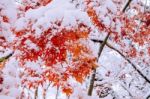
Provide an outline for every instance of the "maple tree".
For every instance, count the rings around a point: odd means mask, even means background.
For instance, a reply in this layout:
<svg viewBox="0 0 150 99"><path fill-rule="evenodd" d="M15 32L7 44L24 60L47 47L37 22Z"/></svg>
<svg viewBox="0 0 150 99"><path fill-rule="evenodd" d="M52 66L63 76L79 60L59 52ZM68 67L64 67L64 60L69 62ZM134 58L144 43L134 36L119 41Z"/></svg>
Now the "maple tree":
<svg viewBox="0 0 150 99"><path fill-rule="evenodd" d="M30 82L28 82L29 88L38 86L38 84L43 84L46 80L54 82L54 86L64 86L69 77L70 76L74 76L77 81L82 82L84 78L88 75L95 63L95 59L94 57L90 57L89 58L88 53L90 56L90 51L84 44L80 43L80 39L84 40L85 39L86 40L89 30L86 25L80 24L78 28L74 30L69 30L63 29L55 35L51 34L53 30L54 29L49 28L48 30L44 31L42 35L40 37L36 37L36 33L35 35L33 31L28 30L20 31L16 32L18 38L16 42L19 44L14 48L21 51L21 53L18 57L25 70L24 72L27 71L31 77L38 77L42 78L38 81ZM37 72L24 65L26 61L32 61L36 62L40 58L43 62L42 66L40 66L41 70L43 68L42 74L41 75L36 73ZM28 43L25 42L32 42L38 46L38 49L30 48L29 47ZM72 89L66 89L66 88L63 91L68 95L72 92L68 91ZM24 84L28 81L27 77L23 82ZM29 33L27 37L26 37L25 33ZM70 54L72 56L67 56ZM65 69L62 71L63 67ZM59 71L61 72L59 74L58 70ZM81 28L82 30L78 29ZM88 55L85 55L83 54L87 54ZM49 44L52 43L52 45ZM67 58L70 57L70 59ZM50 70L54 69L53 70L53 71ZM33 84L35 83L36 85Z"/></svg>
<svg viewBox="0 0 150 99"><path fill-rule="evenodd" d="M82 1L75 0L67 1L69 2L67 7L59 5L58 9L52 8L50 7L55 4L54 1L56 0L22 0L17 2L22 4L19 4L16 9L17 10L16 19L12 20L9 15L2 14L3 9L4 8L0 9L0 19L2 22L2 27L0 27L0 32L2 32L0 35L0 45L3 49L10 48L15 53L12 53L7 56L0 58L0 63L12 57L19 61L19 65L21 70L20 75L22 91L21 96L26 97L24 92L24 88L31 89L35 89L35 97L37 97L38 91L39 86L41 85L44 91L43 94L46 98L46 88L43 87L48 83L52 83L54 88L55 87L65 93L68 97L74 92L73 87L69 81L72 78L78 82L82 84L92 71L93 71L88 92L88 95L91 96L92 94L97 76L97 69L100 65L98 64L102 55L101 55L104 50L106 46L111 49L115 51L123 57L147 83L150 83L148 76L141 71L137 66L141 64L149 67L150 55L150 13L146 12L142 2L140 1L127 0L127 3L121 0L80 0ZM97 55L92 54L96 51L92 49L90 44L94 42L95 43L99 43L99 47ZM5 33L9 31L14 39L8 42L9 38ZM97 33L99 38L91 38L90 35L95 33ZM108 71L106 75L108 78L111 74L111 71ZM3 84L3 77L0 77L0 84ZM100 87L97 92L99 95L101 86L97 86ZM6 24L7 29L3 28ZM123 3L125 5L122 10ZM66 12L62 10L62 6ZM15 25L11 24L15 21ZM124 78L124 74L120 77ZM81 16L77 14L80 12ZM134 59L136 63L132 62ZM72 8L69 6L75 6ZM106 89L110 91L110 88ZM68 12L68 7L70 10ZM3 33L6 29L7 31ZM82 16L83 14L84 18Z"/></svg>
<svg viewBox="0 0 150 99"><path fill-rule="evenodd" d="M20 63L20 64L24 70L24 72L21 77L22 77L22 85L23 85L27 86L30 90L30 88L34 88L36 89L39 85L43 85L47 82L45 81L53 82L53 85L62 88L62 91L69 95L73 92L73 90L67 82L70 77L70 76L75 78L78 82L82 83L86 77L90 72L96 65L95 61L95 57L92 56L92 53L86 44L88 40L88 35L91 31L89 27L78 19L75 20L79 22L74 26L70 26L66 28L62 23L63 23L64 19L48 22L50 23L47 29L43 29L45 28L41 25L38 25L38 29L42 30L41 33L37 34L37 28L34 28L35 21L36 23L35 19L26 19L27 24L27 28L20 29L14 28L13 31L16 35L16 39L13 45L15 45L13 50L18 50L20 54L17 54L17 58L19 59ZM35 64L42 59L42 64L37 64L37 67L41 69L41 73L40 73L29 66L28 67L28 62L35 63ZM28 79L29 77L34 78L41 78L37 80L32 80L32 81ZM63 28L60 27L65 27Z"/></svg>

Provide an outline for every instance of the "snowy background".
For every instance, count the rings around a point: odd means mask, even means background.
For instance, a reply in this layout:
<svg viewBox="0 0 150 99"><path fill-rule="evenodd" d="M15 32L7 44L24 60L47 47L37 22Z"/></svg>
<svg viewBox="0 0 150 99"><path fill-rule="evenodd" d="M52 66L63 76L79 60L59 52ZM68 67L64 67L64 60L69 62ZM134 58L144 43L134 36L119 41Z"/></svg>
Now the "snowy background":
<svg viewBox="0 0 150 99"><path fill-rule="evenodd" d="M36 4L37 0L0 0L0 37L3 36L6 38L6 42L10 43L9 48L3 47L9 43L2 43L0 38L0 57L5 57L11 53L15 53L5 62L5 67L1 69L0 74L4 79L3 83L0 86L3 89L0 93L0 99L36 99L34 96L36 90L27 88L23 85L21 85L21 81L27 78L31 80L40 80L40 78L33 78L28 75L21 76L24 74L24 69L19 64L17 57L21 52L12 50L11 43L16 40L20 40L23 38L19 37L19 38L14 35L13 30L18 31L23 31L21 30L32 28L32 30L35 30L35 36L40 38L42 31L46 31L49 27L53 27L53 23L58 20L63 22L61 27L54 26L56 29L52 30L55 36L55 31L61 31L64 27L70 29L73 27L77 27L77 23L83 23L92 28L89 37L88 42L81 42L88 44L93 53L93 57L97 57L98 52L100 44L89 40L92 39L103 40L106 35L105 31L99 32L98 28L94 26L89 17L86 11L86 6L84 2L85 0L52 0L49 4L45 5L37 6ZM43 99L43 87L46 89L46 99L146 99L147 96L150 95L150 83L146 82L131 65L128 61L123 58L120 54L106 46L105 46L101 56L98 60L98 66L96 74L96 79L92 96L87 96L87 91L90 81L90 74L82 84L78 82L73 78L69 78L68 82L73 88L73 93L69 97L58 88L53 86L50 82L46 82L44 86L38 86L38 99ZM99 19L108 27L116 27L115 31L119 33L121 32L121 28L124 24L118 19L116 23L111 22L118 12L118 10L122 10L127 1L128 0L121 0L120 4L116 5L113 1L120 1L118 0L92 0L95 1L89 6L98 5L94 2L100 2L103 5L95 7L96 13L100 14ZM140 71L150 79L150 56L146 54L143 56L134 58L130 57L129 58L132 62L137 65ZM42 74L45 68L45 65L41 68L42 60L39 59L37 63L31 62L27 62L26 64L38 73ZM143 11L150 11L150 0L132 0L133 7L138 2L142 2L143 6L141 9ZM126 49L128 50L129 45L122 49L120 45L112 41L110 36L108 42L116 48L121 50ZM31 41L27 39L26 44L27 48L38 50L38 47ZM146 52L146 48L150 45L150 41L148 41L148 44L142 47L136 44L132 44L136 47L136 50ZM131 11L129 8L126 12L126 15L133 16L137 14L135 10L131 7ZM9 22L4 21L2 16L8 16ZM127 39L122 40L127 44L131 43L131 41ZM22 98L21 95L22 89L26 98ZM33 8L29 9L25 11L25 7L32 6ZM30 35L30 32L26 32L26 36L25 34L24 37ZM108 9L112 11L108 15ZM142 59L146 59L144 63ZM19 44L17 41L15 45Z"/></svg>

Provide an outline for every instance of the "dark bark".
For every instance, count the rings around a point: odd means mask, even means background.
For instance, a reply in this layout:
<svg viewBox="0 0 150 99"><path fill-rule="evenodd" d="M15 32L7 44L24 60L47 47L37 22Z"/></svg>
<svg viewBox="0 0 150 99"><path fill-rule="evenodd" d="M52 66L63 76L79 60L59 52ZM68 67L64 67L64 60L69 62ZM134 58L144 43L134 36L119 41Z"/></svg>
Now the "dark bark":
<svg viewBox="0 0 150 99"><path fill-rule="evenodd" d="M38 99L38 86L37 89L35 91L34 95L34 99Z"/></svg>
<svg viewBox="0 0 150 99"><path fill-rule="evenodd" d="M10 53L10 54L4 57L1 57L0 59L0 63L4 61L5 60L6 60L12 56L13 54L14 53Z"/></svg>
<svg viewBox="0 0 150 99"><path fill-rule="evenodd" d="M91 96L92 94L93 89L94 85L95 78L96 74L96 68L94 68L93 73L91 78L90 85L88 91L88 95ZM104 47L109 37L110 33L108 33L105 39L100 46L98 54L97 63L100 57Z"/></svg>
<svg viewBox="0 0 150 99"><path fill-rule="evenodd" d="M149 94L146 98L146 99L150 99L150 95Z"/></svg>
<svg viewBox="0 0 150 99"><path fill-rule="evenodd" d="M128 58L122 53L117 49L112 46L108 43L106 43L106 46L112 49L121 55L127 62L131 64L131 65L138 73L146 82L150 83L150 79L149 81L148 77L145 76L137 67L134 63L133 64L129 58ZM91 41L102 43L104 41L98 40L93 40Z"/></svg>
<svg viewBox="0 0 150 99"><path fill-rule="evenodd" d="M88 95L91 96L92 94L93 89L94 85L94 83L96 72L96 67L93 72L92 77L90 83L90 85L88 91ZM97 62L98 60L99 59L104 47L106 44L110 34L109 32L108 34L104 40L103 42L102 40L102 44L100 46L99 53L98 51L98 55ZM127 4L125 6L122 11L124 13L126 9L130 4L132 0L128 0Z"/></svg>
<svg viewBox="0 0 150 99"><path fill-rule="evenodd" d="M131 2L133 0L128 0L128 1L122 11L124 13L127 8Z"/></svg>

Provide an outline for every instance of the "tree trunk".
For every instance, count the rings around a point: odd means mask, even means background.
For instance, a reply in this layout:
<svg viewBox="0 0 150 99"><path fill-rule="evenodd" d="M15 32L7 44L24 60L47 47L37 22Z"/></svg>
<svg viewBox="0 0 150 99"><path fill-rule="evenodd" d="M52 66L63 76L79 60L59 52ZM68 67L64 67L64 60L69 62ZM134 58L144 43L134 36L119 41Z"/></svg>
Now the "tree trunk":
<svg viewBox="0 0 150 99"><path fill-rule="evenodd" d="M96 74L96 69L94 69L90 83L90 85L88 91L88 95L91 96L92 94L93 89L94 85L94 82ZM106 44L110 34L109 32L108 34L102 43L99 50L97 61L98 63L98 60L100 57L104 47ZM122 11L124 13L127 8L131 2L133 0L128 0L128 1Z"/></svg>

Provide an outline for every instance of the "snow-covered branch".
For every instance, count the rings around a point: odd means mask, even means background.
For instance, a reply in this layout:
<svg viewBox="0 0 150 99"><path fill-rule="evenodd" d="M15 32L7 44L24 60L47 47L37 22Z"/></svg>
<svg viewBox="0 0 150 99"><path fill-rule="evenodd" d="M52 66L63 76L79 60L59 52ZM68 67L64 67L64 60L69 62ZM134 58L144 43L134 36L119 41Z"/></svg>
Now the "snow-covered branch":
<svg viewBox="0 0 150 99"><path fill-rule="evenodd" d="M132 67L136 70L143 79L145 79L146 82L150 83L149 77L148 79L138 68L133 62L130 62L132 61L128 58L121 52L117 49L107 42L106 45L108 47L112 49L122 56L127 62L128 60L128 63L130 63ZM100 40L96 40L92 39L92 41L102 43L104 41Z"/></svg>

